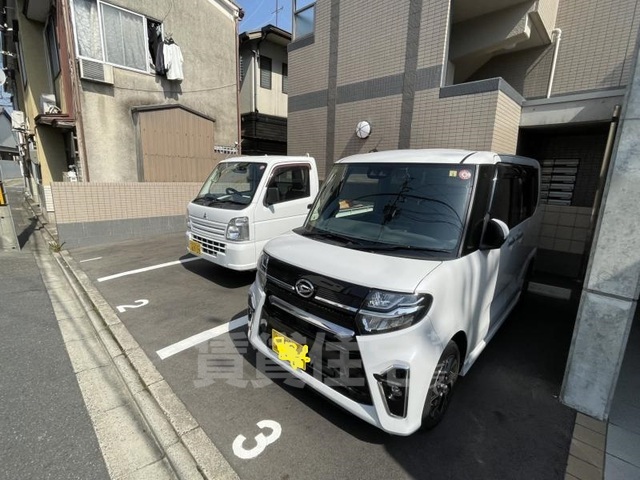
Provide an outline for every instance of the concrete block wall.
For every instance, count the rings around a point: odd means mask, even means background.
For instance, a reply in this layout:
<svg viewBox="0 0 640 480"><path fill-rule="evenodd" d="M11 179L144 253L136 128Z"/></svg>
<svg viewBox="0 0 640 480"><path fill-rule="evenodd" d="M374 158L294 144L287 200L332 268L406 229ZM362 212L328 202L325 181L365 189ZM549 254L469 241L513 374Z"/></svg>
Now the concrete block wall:
<svg viewBox="0 0 640 480"><path fill-rule="evenodd" d="M186 205L193 199L201 187L200 183L78 183L56 182L51 185L53 201L55 208L57 228L60 242L64 242L67 247L98 244L143 236L185 230Z"/></svg>

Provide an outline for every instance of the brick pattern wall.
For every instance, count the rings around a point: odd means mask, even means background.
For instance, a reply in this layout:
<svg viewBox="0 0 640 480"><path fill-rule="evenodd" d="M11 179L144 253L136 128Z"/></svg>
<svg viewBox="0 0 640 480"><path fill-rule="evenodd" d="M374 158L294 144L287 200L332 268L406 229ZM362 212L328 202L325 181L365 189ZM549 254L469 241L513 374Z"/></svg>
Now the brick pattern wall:
<svg viewBox="0 0 640 480"><path fill-rule="evenodd" d="M387 2L373 2L369 0L351 0L340 3L340 30L338 50L338 85L358 82L365 78L377 78L394 74L404 69L409 9L409 2L396 2L391 10ZM362 34L367 31L367 35Z"/></svg>
<svg viewBox="0 0 640 480"><path fill-rule="evenodd" d="M331 0L319 0L315 6L316 11L314 39L312 44L288 53L289 77L289 95L299 95L326 89L328 85L329 49L330 14Z"/></svg>
<svg viewBox="0 0 640 480"><path fill-rule="evenodd" d="M568 0L563 0L559 7L556 26L563 30L553 91L555 95L583 90L624 86L629 80L629 66L636 42L640 12L636 0L587 0L579 2Z"/></svg>
<svg viewBox="0 0 640 480"><path fill-rule="evenodd" d="M422 11L421 25L420 44L418 54L418 62L417 69L444 64L447 57L446 45L449 25L451 0L424 0Z"/></svg>
<svg viewBox="0 0 640 480"><path fill-rule="evenodd" d="M518 134L521 112L521 107L505 94L502 92L498 92L497 104L495 115L495 124L491 146L491 150L500 153L516 154Z"/></svg>
<svg viewBox="0 0 640 480"><path fill-rule="evenodd" d="M558 8L560 0L537 0L536 9L550 37L553 29L555 25L557 16Z"/></svg>
<svg viewBox="0 0 640 480"><path fill-rule="evenodd" d="M304 155L308 154L316 159L320 178L324 178L325 170L324 160L326 156L327 107L294 112L290 112L288 116L288 143L287 147L289 155Z"/></svg>
<svg viewBox="0 0 640 480"><path fill-rule="evenodd" d="M588 0L581 2L560 0L555 26L562 29L562 35L552 92L552 96L594 89L623 87L628 83L634 49L640 25L640 8L636 8L637 0ZM546 96L554 45L545 46L494 57L476 72L469 80L476 80L501 76L527 99Z"/></svg>
<svg viewBox="0 0 640 480"><path fill-rule="evenodd" d="M57 224L107 221L168 216L185 215L187 205L195 196L201 187L201 183L81 183L54 182L51 186Z"/></svg>
<svg viewBox="0 0 640 480"><path fill-rule="evenodd" d="M498 91L442 99L438 98L438 89L417 93L414 113L411 144L411 148L459 148L485 150L490 150L492 145L493 133L498 95Z"/></svg>

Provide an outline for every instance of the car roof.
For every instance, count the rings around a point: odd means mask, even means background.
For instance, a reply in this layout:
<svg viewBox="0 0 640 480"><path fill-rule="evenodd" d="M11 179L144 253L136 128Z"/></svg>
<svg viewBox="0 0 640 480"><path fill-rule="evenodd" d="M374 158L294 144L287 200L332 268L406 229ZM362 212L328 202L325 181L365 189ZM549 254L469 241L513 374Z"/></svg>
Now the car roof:
<svg viewBox="0 0 640 480"><path fill-rule="evenodd" d="M309 156L297 156L275 155L264 155L260 156L244 156L227 158L220 162L241 162L264 163L270 164L275 163L286 163L315 162L314 158Z"/></svg>
<svg viewBox="0 0 640 480"><path fill-rule="evenodd" d="M392 150L353 155L342 159L336 163L427 163L450 164L464 164L468 165L481 164L494 164L502 162L528 165L532 166L539 167L538 162L532 159L525 157L513 155L505 155L487 151L478 151L458 149L408 149L404 150Z"/></svg>

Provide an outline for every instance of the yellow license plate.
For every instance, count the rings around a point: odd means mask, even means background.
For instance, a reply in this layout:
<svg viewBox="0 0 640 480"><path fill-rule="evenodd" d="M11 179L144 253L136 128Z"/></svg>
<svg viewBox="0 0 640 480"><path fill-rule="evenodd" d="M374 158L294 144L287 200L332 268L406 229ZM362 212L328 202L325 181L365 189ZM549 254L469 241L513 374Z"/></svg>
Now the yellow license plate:
<svg viewBox="0 0 640 480"><path fill-rule="evenodd" d="M294 370L300 369L305 370L307 365L310 361L310 359L307 355L308 351L308 345L302 345L274 329L272 329L272 350L277 353L280 360L287 361Z"/></svg>
<svg viewBox="0 0 640 480"><path fill-rule="evenodd" d="M189 240L188 249L190 252L196 255L201 255L201 244L193 240Z"/></svg>

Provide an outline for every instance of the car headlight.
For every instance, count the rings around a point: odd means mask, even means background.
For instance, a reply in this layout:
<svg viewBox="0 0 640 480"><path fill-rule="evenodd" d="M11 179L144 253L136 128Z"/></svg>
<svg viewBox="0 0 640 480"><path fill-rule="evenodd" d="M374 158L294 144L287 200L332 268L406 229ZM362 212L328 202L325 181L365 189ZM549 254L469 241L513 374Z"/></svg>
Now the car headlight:
<svg viewBox="0 0 640 480"><path fill-rule="evenodd" d="M189 211L187 208L186 217L186 228L188 231L191 230L191 226L190 219Z"/></svg>
<svg viewBox="0 0 640 480"><path fill-rule="evenodd" d="M226 239L231 240L240 241L249 240L249 221L248 217L237 217L231 219L227 226L226 233Z"/></svg>
<svg viewBox="0 0 640 480"><path fill-rule="evenodd" d="M257 269L256 279L260 288L263 290L265 289L267 278L267 268L269 260L269 256L263 252L258 260Z"/></svg>
<svg viewBox="0 0 640 480"><path fill-rule="evenodd" d="M428 295L402 294L376 290L372 290L365 300L356 317L357 323L362 334L384 333L409 327L421 319L426 314L432 303L432 297Z"/></svg>

